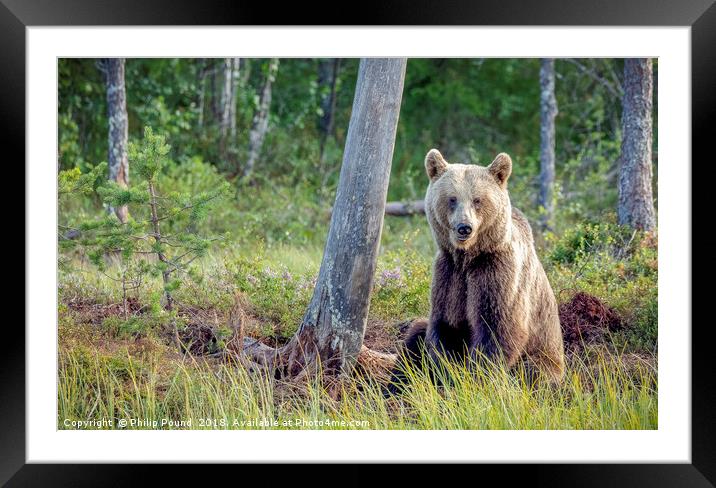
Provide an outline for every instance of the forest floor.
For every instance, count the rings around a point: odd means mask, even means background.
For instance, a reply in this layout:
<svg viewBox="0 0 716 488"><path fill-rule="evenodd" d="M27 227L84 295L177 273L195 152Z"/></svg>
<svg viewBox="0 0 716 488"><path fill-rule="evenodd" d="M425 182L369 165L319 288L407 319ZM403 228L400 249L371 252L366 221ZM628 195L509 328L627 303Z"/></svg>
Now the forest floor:
<svg viewBox="0 0 716 488"><path fill-rule="evenodd" d="M243 337L254 337L271 346L284 344L296 330L311 296L321 256L320 246L264 245L247 250L237 244L214 252L201 262L197 280L188 280L175 292L176 306L172 314L162 310L160 280L150 280L141 290L131 293L125 305L118 284L96 272L81 255L66 256L59 275L59 349L58 428L75 428L73 422L99 418L114 419L113 428L158 428L471 429L656 429L658 425L656 329L656 239L652 236L616 239L613 227L586 226L540 244L540 254L560 305L560 314L567 353L567 373L560 387L530 385L522 368L509 372L498 366L470 374L463 365L445 364L445 374L451 378L439 387L421 369L409 370L410 386L398 396L386 397L379 380L361 371L337 385L326 385L320 376L293 383L252 372L235 359ZM387 220L364 343L380 352L396 352L407 320L428 315L431 253L429 231L421 218ZM120 419L135 419L135 423L119 427ZM177 348L176 334L183 345Z"/></svg>

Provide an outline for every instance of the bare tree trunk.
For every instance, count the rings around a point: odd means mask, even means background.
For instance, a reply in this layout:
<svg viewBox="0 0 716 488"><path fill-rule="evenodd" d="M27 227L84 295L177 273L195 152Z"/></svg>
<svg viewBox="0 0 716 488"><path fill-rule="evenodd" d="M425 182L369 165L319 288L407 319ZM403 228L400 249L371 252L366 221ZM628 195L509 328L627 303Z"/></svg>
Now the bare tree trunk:
<svg viewBox="0 0 716 488"><path fill-rule="evenodd" d="M221 135L220 142L220 151L223 155L225 153L227 138L229 133L232 97L233 58L225 58L223 69L223 80L221 96L221 110L220 131Z"/></svg>
<svg viewBox="0 0 716 488"><path fill-rule="evenodd" d="M637 229L652 230L657 225L652 190L652 94L653 84L651 59L626 59L624 65L624 87L622 125L623 137L621 147L619 187L618 220L620 224L625 224Z"/></svg>
<svg viewBox="0 0 716 488"><path fill-rule="evenodd" d="M205 59L199 59L199 68L197 82L197 88L199 92L198 105L198 126L202 129L204 122L205 101L206 79L207 71Z"/></svg>
<svg viewBox="0 0 716 488"><path fill-rule="evenodd" d="M153 237L155 241L157 250L156 254L159 261L165 265L162 275L163 282L165 290L164 292L166 303L166 309L171 310L173 306L173 302L172 297L167 288L170 282L170 275L172 271L171 264L164 253L161 249L164 245L164 241L159 226L159 219L157 209L158 205L156 193L153 182L150 182L148 187L150 199L149 203L151 211L150 220L152 225Z"/></svg>
<svg viewBox="0 0 716 488"><path fill-rule="evenodd" d="M539 204L544 210L542 221L543 230L551 227L554 216L554 203L555 161L555 118L558 113L555 91L555 80L554 59L542 59L540 71L540 135L541 139L540 160L541 169L540 176L540 185Z"/></svg>
<svg viewBox="0 0 716 488"><path fill-rule="evenodd" d="M327 87L330 83L330 88L328 92L323 94L321 102L322 115L319 120L320 140L319 162L323 163L324 151L326 142L333 130L336 99L336 87L339 67L340 65L340 58L336 58L331 61L327 59L320 61L319 68L319 79L318 81L319 87Z"/></svg>
<svg viewBox="0 0 716 488"><path fill-rule="evenodd" d="M236 131L236 100L239 72L239 58L227 58L224 60L223 75L223 82L221 100L221 109L222 115L220 125L220 152L225 158L230 151L229 142L234 140Z"/></svg>
<svg viewBox="0 0 716 488"><path fill-rule="evenodd" d="M286 348L288 354L287 373L292 377L309 367L321 366L325 373L341 373L351 368L361 350L364 336L382 226L397 125L402 95L406 63L404 58L376 59L361 59L356 90L333 214L317 283L310 304L298 331Z"/></svg>
<svg viewBox="0 0 716 488"><path fill-rule="evenodd" d="M217 76L218 67L216 62L212 59L211 67L209 75L210 93L211 108L212 120L214 123L219 120L221 116L220 99L217 95L217 85L222 82L220 81Z"/></svg>
<svg viewBox="0 0 716 488"><path fill-rule="evenodd" d="M106 97L107 101L109 129L108 134L108 141L109 179L116 182L122 186L127 187L129 183L129 166L127 150L128 146L128 120L126 102L125 73L125 58L108 58L100 61L99 65L104 74L106 85ZM126 222L128 217L128 209L126 205L115 209L110 207L110 211L114 211L121 222Z"/></svg>
<svg viewBox="0 0 716 488"><path fill-rule="evenodd" d="M278 58L272 58L269 63L266 79L263 86L259 102L259 106L254 116L249 136L249 153L246 165L243 174L243 178L248 178L253 171L256 161L258 157L268 128L269 112L272 95L272 87L276 74L278 70L279 62Z"/></svg>
<svg viewBox="0 0 716 488"><path fill-rule="evenodd" d="M240 76L240 66L241 62L240 58L233 58L232 69L232 78L231 97L230 112L229 116L230 120L230 139L232 142L236 140L237 122L237 101Z"/></svg>

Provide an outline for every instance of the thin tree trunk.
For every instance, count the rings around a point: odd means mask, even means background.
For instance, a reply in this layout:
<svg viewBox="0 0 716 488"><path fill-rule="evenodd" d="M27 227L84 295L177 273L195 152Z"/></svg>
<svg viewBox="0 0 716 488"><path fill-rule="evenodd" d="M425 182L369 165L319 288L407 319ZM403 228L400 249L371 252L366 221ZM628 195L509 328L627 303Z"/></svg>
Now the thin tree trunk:
<svg viewBox="0 0 716 488"><path fill-rule="evenodd" d="M240 58L233 58L232 69L232 80L231 97L230 112L229 116L230 120L230 135L229 139L233 142L236 138L237 124L237 101L240 78L240 66L241 62Z"/></svg>
<svg viewBox="0 0 716 488"><path fill-rule="evenodd" d="M268 127L269 113L272 95L272 87L278 68L279 62L278 58L272 58L269 62L267 74L262 90L259 102L259 106L254 116L249 136L249 153L243 174L243 178L248 178L252 174L257 159L260 153Z"/></svg>
<svg viewBox="0 0 716 488"><path fill-rule="evenodd" d="M215 62L213 62L212 65L209 78L211 91L210 90L211 110L212 118L214 122L220 119L219 97L217 97L217 67Z"/></svg>
<svg viewBox="0 0 716 488"><path fill-rule="evenodd" d="M555 80L554 59L542 59L540 71L540 135L541 139L540 158L541 169L540 174L540 184L539 205L545 210L541 221L543 229L550 229L554 218L554 194L555 172L555 118L558 113L555 91Z"/></svg>
<svg viewBox="0 0 716 488"><path fill-rule="evenodd" d="M206 81L207 70L206 65L206 59L199 59L199 69L197 83L197 88L199 92L198 105L198 126L202 129L204 122L205 101Z"/></svg>
<svg viewBox="0 0 716 488"><path fill-rule="evenodd" d="M233 58L225 58L223 69L223 82L221 96L221 110L220 131L221 135L220 140L220 154L225 155L227 139L229 134L232 99L232 88L233 84L232 80L233 74Z"/></svg>
<svg viewBox="0 0 716 488"><path fill-rule="evenodd" d="M336 89L339 66L340 66L340 58L336 58L331 61L327 60L320 61L319 70L319 86L326 86L330 84L330 88L328 92L323 94L321 102L322 115L319 120L320 140L319 162L323 162L325 146L327 139L333 131L335 107L336 103Z"/></svg>
<svg viewBox="0 0 716 488"><path fill-rule="evenodd" d="M234 140L236 131L236 99L239 71L239 62L238 58L227 58L224 60L223 73L223 82L221 99L220 141L219 146L220 154L225 158L229 158L231 151L231 145Z"/></svg>
<svg viewBox="0 0 716 488"><path fill-rule="evenodd" d="M129 166L127 150L128 146L128 120L126 102L125 73L125 58L107 58L100 62L100 66L105 76L109 126L108 141L109 179L116 182L123 187L127 187L129 183ZM115 209L110 207L110 211L114 211L121 222L126 222L128 217L128 209L126 205Z"/></svg>
<svg viewBox="0 0 716 488"><path fill-rule="evenodd" d="M288 375L295 376L309 367L322 366L324 373L339 373L350 369L361 351L364 336L382 226L397 125L401 103L406 63L404 58L377 59L369 58L361 61L336 198L329 231L318 279L310 304L297 333L286 347Z"/></svg>
<svg viewBox="0 0 716 488"><path fill-rule="evenodd" d="M158 213L157 209L158 205L157 198L153 182L150 182L148 187L150 198L149 204L151 211L150 219L152 226L153 235L158 250L157 253L157 257L165 266L162 275L163 282L165 289L164 296L165 294L166 306L167 310L171 310L173 306L173 302L171 294L167 289L170 282L170 276L172 271L171 264L161 249L164 244L163 238L160 230Z"/></svg>
<svg viewBox="0 0 716 488"><path fill-rule="evenodd" d="M622 137L619 180L618 222L636 229L651 230L657 225L652 190L652 94L653 84L651 59L626 59L624 65L624 87L622 125Z"/></svg>

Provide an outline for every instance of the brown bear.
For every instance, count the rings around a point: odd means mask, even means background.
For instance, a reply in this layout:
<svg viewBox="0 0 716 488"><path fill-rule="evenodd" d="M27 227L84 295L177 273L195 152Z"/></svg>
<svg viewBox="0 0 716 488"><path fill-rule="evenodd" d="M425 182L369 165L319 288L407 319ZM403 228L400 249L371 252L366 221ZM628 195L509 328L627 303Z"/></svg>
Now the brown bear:
<svg viewBox="0 0 716 488"><path fill-rule="evenodd" d="M437 149L431 149L426 156L425 167L430 180L425 199L425 211L438 249L434 262L431 292L431 309L429 319L415 320L407 334L405 345L410 357L418 358L423 345L431 358L439 353L461 357L466 353L473 357L503 358L508 367L512 367L521 359L526 359L531 367L546 374L549 381L560 382L564 371L564 350L556 300L543 268L536 253L531 228L524 215L511 205L506 184L512 170L512 160L506 153L500 153L488 167L471 164L449 164Z"/></svg>

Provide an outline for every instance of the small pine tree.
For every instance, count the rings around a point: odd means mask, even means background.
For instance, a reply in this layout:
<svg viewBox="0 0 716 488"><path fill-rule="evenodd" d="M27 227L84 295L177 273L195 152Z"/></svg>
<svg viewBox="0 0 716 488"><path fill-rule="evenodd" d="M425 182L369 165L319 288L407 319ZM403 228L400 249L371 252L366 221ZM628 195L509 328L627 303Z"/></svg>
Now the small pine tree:
<svg viewBox="0 0 716 488"><path fill-rule="evenodd" d="M124 312L127 316L127 293L140 287L147 275L162 277L164 308L170 312L175 303L172 294L181 285L181 275L189 275L191 263L206 254L212 242L219 240L222 236L207 237L199 234L198 225L207 215L211 205L230 191L230 185L226 183L210 191L192 195L175 192L163 194L157 186L158 177L168 161L169 146L163 136L154 134L151 128L146 126L141 144L129 143L128 155L139 184L124 188L113 181L106 181L96 189L104 203L114 208L129 206L131 211L126 223L121 222L112 213L101 219L82 223L79 228L80 236L78 243L86 249L89 258L102 274L122 284ZM116 256L116 267L111 274L107 268L107 256ZM180 224L187 224L182 228L177 228Z"/></svg>

